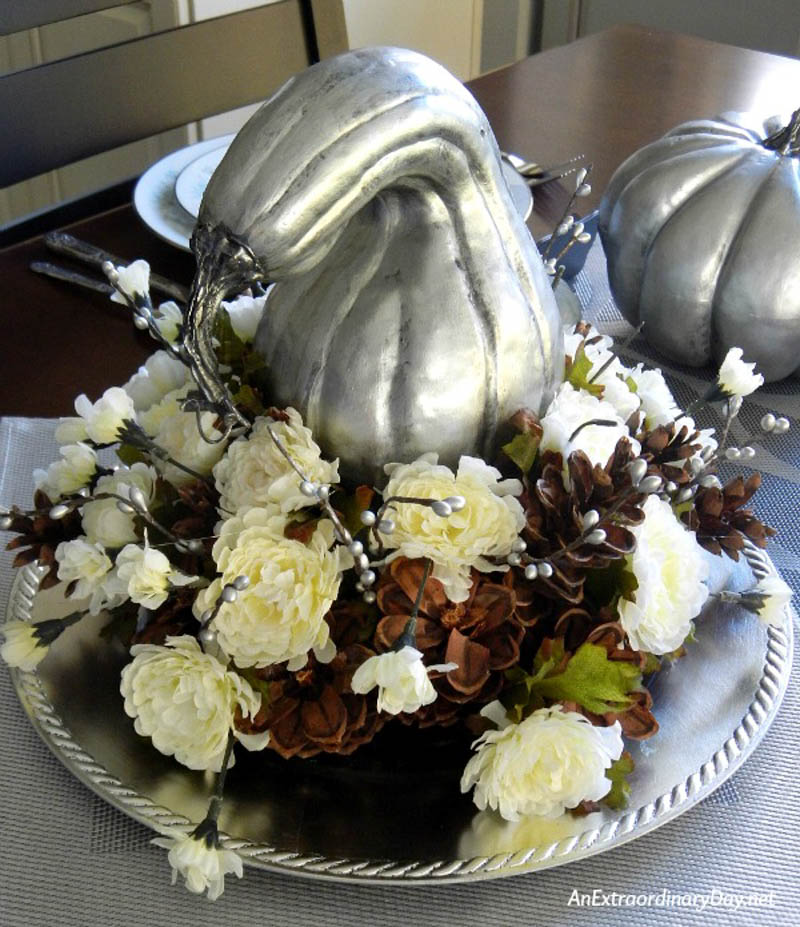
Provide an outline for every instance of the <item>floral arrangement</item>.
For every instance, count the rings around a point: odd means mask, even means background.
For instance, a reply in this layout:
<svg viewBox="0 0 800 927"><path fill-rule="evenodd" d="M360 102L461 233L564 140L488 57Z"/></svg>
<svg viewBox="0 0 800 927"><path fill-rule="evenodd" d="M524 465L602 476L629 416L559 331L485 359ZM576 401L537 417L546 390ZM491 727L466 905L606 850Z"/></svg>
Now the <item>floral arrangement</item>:
<svg viewBox="0 0 800 927"><path fill-rule="evenodd" d="M227 770L234 764L236 744L289 757L352 753L391 724L460 726L475 743L460 784L480 809L491 808L508 820L624 806L633 763L624 740L650 738L658 729L646 680L691 646L693 626L711 595L706 584L709 554L738 558L746 539L763 548L772 533L748 506L761 481L758 474L720 484L716 463L753 457L753 448L728 446L729 427L744 397L763 382L737 349L730 350L704 403L722 403L725 425L719 437L677 406L660 370L624 366L609 340L583 322L565 331L566 377L542 418L523 408L509 421L491 462L464 455L453 470L431 453L412 461L386 462L384 486L349 485L339 478L337 460L326 460L296 410L268 407L258 385L259 360L251 345L266 297L258 291L225 303L216 327L216 352L235 406L249 425L233 433L198 402L181 347L182 313L175 303L152 306L147 263L139 260L127 267L106 267L115 295L161 346L124 387L111 387L95 402L78 396L75 416L59 424L60 459L36 474L33 510L13 509L0 517L19 566L36 560L45 568L44 587L61 582L77 609L65 619L5 624L2 657L12 666L32 671L59 635L87 614L109 613L109 629L129 646L131 659L122 672L120 693L137 732L190 769L213 771L218 776L206 818L189 832L173 830L157 840L191 891L220 895L226 874L242 875L242 859L221 842L217 824ZM745 593L716 592L718 598L739 603L767 624L781 624L790 592L781 579L767 578ZM782 434L789 421L766 414L763 432Z"/></svg>

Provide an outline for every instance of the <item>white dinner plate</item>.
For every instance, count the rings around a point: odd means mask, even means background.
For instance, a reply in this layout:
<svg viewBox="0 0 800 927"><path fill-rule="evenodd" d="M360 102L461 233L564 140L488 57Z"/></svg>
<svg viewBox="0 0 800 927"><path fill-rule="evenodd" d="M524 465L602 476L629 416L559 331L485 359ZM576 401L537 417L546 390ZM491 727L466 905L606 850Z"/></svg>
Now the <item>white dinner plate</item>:
<svg viewBox="0 0 800 927"><path fill-rule="evenodd" d="M190 251L189 242L205 188L212 174L224 155L234 136L230 134L185 147L168 155L151 166L138 181L134 193L134 206L141 220L162 239L186 251ZM526 220L534 207L532 193L525 181L507 162L502 161L503 172L516 209Z"/></svg>

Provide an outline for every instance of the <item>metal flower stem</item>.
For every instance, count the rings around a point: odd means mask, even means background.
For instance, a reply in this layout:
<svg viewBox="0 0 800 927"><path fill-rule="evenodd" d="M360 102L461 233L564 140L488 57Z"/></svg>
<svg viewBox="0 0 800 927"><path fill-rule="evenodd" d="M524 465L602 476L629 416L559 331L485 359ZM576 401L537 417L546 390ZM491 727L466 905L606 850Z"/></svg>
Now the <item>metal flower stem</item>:
<svg viewBox="0 0 800 927"><path fill-rule="evenodd" d="M154 442L137 423L131 420L125 420L122 427L118 432L118 436L121 441L146 452L186 473L196 479L210 484L211 480L207 477L173 458L169 453Z"/></svg>
<svg viewBox="0 0 800 927"><path fill-rule="evenodd" d="M548 243L542 255L543 260L547 260L556 238L556 231L567 219L580 190L587 177L590 175L593 166L591 163L585 167L585 173L580 184L577 184L559 220L556 225Z"/></svg>
<svg viewBox="0 0 800 927"><path fill-rule="evenodd" d="M342 544L349 544L352 540L350 533L344 526L327 498L317 495L317 499L333 523L336 536ZM268 424L267 429L273 442L303 483L312 483L307 477L288 452L282 442L274 432L272 426Z"/></svg>
<svg viewBox="0 0 800 927"><path fill-rule="evenodd" d="M109 261L102 263L102 269L117 293L124 298L133 313L135 322L140 319L141 328L146 328L151 337L165 350L182 362L186 363L184 352L177 346L168 341L161 332L154 316L154 308L149 292L135 294L134 299L118 288L117 283L119 276L115 266Z"/></svg>
<svg viewBox="0 0 800 927"><path fill-rule="evenodd" d="M410 616L400 636L395 643L392 649L399 650L406 646L416 647L416 631L417 617L420 609L425 587L432 569L432 560L426 559L422 578L412 609Z"/></svg>
<svg viewBox="0 0 800 927"><path fill-rule="evenodd" d="M591 384L610 367L619 354L624 352L643 329L646 322L642 321L636 327L619 349L614 348L610 349L611 356L602 364L600 368L587 378L587 382Z"/></svg>
<svg viewBox="0 0 800 927"><path fill-rule="evenodd" d="M169 538L171 543L182 550L189 550L189 545L194 539L184 539L176 535L169 529L157 521L147 509L136 505L130 499L118 494L109 492L101 492L88 499L81 497L81 503L106 499L114 499L131 510L142 517L147 524Z"/></svg>
<svg viewBox="0 0 800 927"><path fill-rule="evenodd" d="M235 743L235 736L232 730L228 735L227 743L220 770L216 777L215 786L209 804L205 819L196 827L192 834L196 838L205 840L209 846L217 847L219 840L217 824L224 797L224 786L231 757Z"/></svg>

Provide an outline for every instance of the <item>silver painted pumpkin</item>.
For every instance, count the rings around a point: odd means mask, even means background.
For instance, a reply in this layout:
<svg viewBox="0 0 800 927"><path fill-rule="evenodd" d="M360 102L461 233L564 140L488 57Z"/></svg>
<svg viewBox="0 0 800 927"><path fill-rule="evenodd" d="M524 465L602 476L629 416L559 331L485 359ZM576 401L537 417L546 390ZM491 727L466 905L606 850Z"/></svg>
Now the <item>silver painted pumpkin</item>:
<svg viewBox="0 0 800 927"><path fill-rule="evenodd" d="M607 258L611 290L623 315L634 325L644 322L643 334L652 345L674 360L693 366L720 361L731 346L741 346L746 360L755 362L767 381L778 380L797 370L800 362L800 109L787 128L777 131L774 119L759 127L747 114L727 114L716 119L684 123L628 158L612 177L601 204L599 229Z"/></svg>
<svg viewBox="0 0 800 927"><path fill-rule="evenodd" d="M265 361L266 392L271 403L298 407L327 455L340 457L344 476L375 480L383 463L434 450L451 465L462 454L489 454L497 427L523 405L540 410L551 397L563 371L562 335L555 300L535 245L514 207L502 174L496 143L484 114L466 89L439 65L412 51L383 48L356 51L319 63L290 81L255 114L234 140L206 189L193 241L198 267L188 319L187 349L204 392L213 397L220 389L207 342L219 299L251 280L275 281L255 342Z"/></svg>

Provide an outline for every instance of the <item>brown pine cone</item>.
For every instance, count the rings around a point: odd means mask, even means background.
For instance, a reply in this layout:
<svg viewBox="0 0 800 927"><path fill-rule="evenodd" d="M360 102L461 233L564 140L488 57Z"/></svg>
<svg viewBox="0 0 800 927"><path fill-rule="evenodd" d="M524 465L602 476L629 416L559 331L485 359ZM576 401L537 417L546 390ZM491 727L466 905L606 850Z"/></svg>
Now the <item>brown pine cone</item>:
<svg viewBox="0 0 800 927"><path fill-rule="evenodd" d="M79 510L72 510L61 519L55 520L50 517L49 512L53 504L43 492L37 490L34 496L35 511L31 514L24 513L15 507L10 512L11 524L8 530L18 535L8 543L6 549L18 551L13 561L13 566L18 567L31 563L37 560L49 570L40 583L42 588L54 587L59 581L57 576L58 564L55 558L55 551L59 543L73 539L81 535L81 519Z"/></svg>
<svg viewBox="0 0 800 927"><path fill-rule="evenodd" d="M739 558L739 552L743 549L746 537L759 547L766 547L767 538L775 535L775 530L767 526L756 517L752 510L744 507L761 485L761 474L756 472L745 481L741 475L731 479L721 490L715 487L701 487L696 494L694 507L682 515L682 519L696 534L698 543L713 554L720 555L723 551L736 562Z"/></svg>

